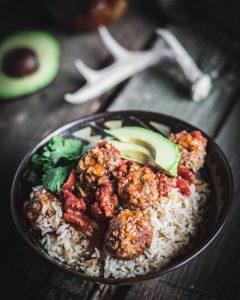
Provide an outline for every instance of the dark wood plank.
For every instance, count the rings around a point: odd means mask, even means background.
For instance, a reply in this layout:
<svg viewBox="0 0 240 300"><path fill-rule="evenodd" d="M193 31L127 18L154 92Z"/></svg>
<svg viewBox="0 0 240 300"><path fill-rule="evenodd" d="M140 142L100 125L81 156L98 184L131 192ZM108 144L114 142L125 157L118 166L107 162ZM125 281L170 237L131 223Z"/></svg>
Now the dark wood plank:
<svg viewBox="0 0 240 300"><path fill-rule="evenodd" d="M236 104L233 108L230 115L221 131L216 138L216 140L225 153L229 161L233 171L235 188L234 203L225 227L216 246L212 252L209 252L211 260L211 266L214 261L215 263L214 267L208 268L209 276L211 280L210 284L215 281L217 282L216 295L217 299L237 299L240 293L239 278L240 259L239 255L240 251L239 230L240 226L240 221L239 217L240 211L240 205L239 201L240 195L240 184L239 180L240 172L240 160L239 156L240 146L238 142L240 135L239 133L240 127L239 117L240 113L240 103L238 97Z"/></svg>
<svg viewBox="0 0 240 300"><path fill-rule="evenodd" d="M172 77L173 71L167 70L161 70L160 66L144 72L132 78L124 90L110 107L110 110L131 109L139 109L160 112L182 118L199 127L211 135L217 130L218 125L224 116L227 109L231 106L235 99L235 95L238 84L238 76L236 52L229 46L229 42L226 37L218 32L209 25L203 24L189 24L185 26L168 26L169 29L176 35L196 61L199 66L204 72L209 73L213 78L213 89L208 98L203 102L199 103L195 103L190 100L188 93L179 86L175 80L179 78L179 74L176 69Z"/></svg>
<svg viewBox="0 0 240 300"><path fill-rule="evenodd" d="M157 111L177 116L190 122L198 126L213 136L217 133L221 134L217 137L222 146L229 147L230 154L238 153L237 149L233 147L234 140L239 134L239 121L237 124L237 116L239 116L239 108L235 107L236 99L236 95L239 90L237 80L238 75L237 67L240 65L234 53L234 50L229 48L229 43L226 38L220 36L216 36L216 32L209 29L208 31L204 25L201 27L182 28L170 27L184 44L203 70L207 72L213 71L218 75L214 82L214 87L212 92L208 99L204 102L199 104L191 103L187 97L183 97L172 81L167 77L153 75L153 70L142 73L131 80L124 90L110 107L110 110L125 109L141 109L153 111ZM172 273L163 277L159 280L148 283L138 284L132 287L126 299L170 299L175 299L176 295L181 299L212 299L217 295L221 295L230 279L229 274L225 276L226 270L230 266L227 263L230 258L229 253L239 253L239 247L237 241L231 243L229 239L234 239L237 231L238 221L231 230L232 234L228 239L230 224L225 231L225 238L221 236L220 240L215 242L204 252L187 265ZM226 129L222 122L224 122L231 111L235 111L235 117L233 116L230 121L231 125L227 125ZM234 282L235 286L240 281L236 271L239 267L238 263L239 259L235 256L236 265L235 272L236 278ZM239 171L239 160L235 154L235 163ZM228 132L234 129L233 136L228 138ZM225 299L228 299L226 291ZM236 176L240 175L238 170ZM224 127L224 131L220 130ZM235 213L237 214L238 208Z"/></svg>
<svg viewBox="0 0 240 300"><path fill-rule="evenodd" d="M176 272L166 277L165 280L169 282L177 282L180 284L187 286L194 285L198 288L214 293L217 299L236 299L236 295L238 295L240 291L239 282L239 270L240 264L239 253L240 249L239 234L239 221L240 205L238 200L240 196L240 184L238 179L240 174L239 144L235 142L239 139L239 132L240 126L239 122L240 102L237 101L230 114L224 126L217 136L216 140L225 152L232 168L235 184L234 204L232 208L224 229L221 233L219 239L190 264Z"/></svg>
<svg viewBox="0 0 240 300"><path fill-rule="evenodd" d="M39 300L44 299L60 299L62 300L67 299L71 300L75 299L79 299L81 296L81 300L85 300L89 299L89 295L91 294L94 284L89 282L83 281L55 270L51 275L47 282L43 285L39 292L36 288L34 298Z"/></svg>
<svg viewBox="0 0 240 300"><path fill-rule="evenodd" d="M27 150L31 148L36 141L55 127L75 118L94 112L105 107L109 100L109 95L82 106L71 106L63 101L63 94L80 87L81 81L73 66L74 59L79 57L92 67L98 67L110 59L109 55L100 43L96 32L81 34L60 33L58 29L53 26L52 31L59 37L63 51L61 71L57 79L45 90L27 98L7 103L0 103L1 109L0 115L1 157L0 167L5 172L0 174L1 190L1 199L7 199L2 205L4 216L0 219L1 229L1 235L5 242L5 248L1 252L5 264L2 270L6 281L5 289L8 293L10 299L22 298L27 299L122 299L127 288L107 288L80 281L54 270L31 252L26 250L18 236L10 220L10 214L8 202L10 184L15 170L19 162ZM198 104L191 103L186 94L174 82L168 72L153 70L142 74L133 78L111 108L116 109L139 108L160 111L182 117L213 134L220 128L220 124L234 103L234 97L237 87L237 70L238 66L234 58L235 52L228 47L228 41L205 26L199 25L194 28L191 24L184 28L171 26L171 30L177 35L205 71L214 70L213 76L218 75L214 83L214 90L206 103ZM218 242L209 251L207 256L203 254L187 266L172 274L163 278L159 281L135 286L130 291L127 298L134 299L140 298L151 299L211 299L212 295L221 294L225 297L230 290L238 291L238 281L237 272L238 260L235 254L236 264L230 271L226 272L227 255L222 258L222 252L217 252ZM111 30L124 46L134 49L140 49L150 40L157 20L149 17L140 10L130 10L121 21L111 26ZM233 254L236 239L234 232L238 225L237 221L230 236L234 240L226 250ZM220 288L216 281L223 283L231 276L235 277L228 289ZM9 20L8 30L16 29L16 24ZM18 11L19 17L18 29L22 27L21 11ZM30 24L36 18L31 14L31 21L27 20ZM216 262L220 262L220 267L216 267ZM237 252L240 246L236 246Z"/></svg>
<svg viewBox="0 0 240 300"><path fill-rule="evenodd" d="M0 222L0 231L1 237L5 244L1 249L1 255L5 259L0 273L5 275L1 281L7 299L78 299L86 299L91 293L95 293L95 285L72 278L54 269L25 247L23 242L19 237L11 220L10 206L9 204L10 188L13 176L20 161L28 150L41 138L55 128L74 119L103 109L112 96L112 92L100 98L86 104L77 106L70 105L63 100L63 93L73 91L80 87L82 81L75 69L73 63L76 58L81 58L92 67L96 68L110 61L110 56L101 43L97 32L77 33L63 32L52 25L52 32L59 38L62 48L62 59L61 70L55 81L45 89L31 96L8 102L0 102L0 131L1 141L0 154L1 158L0 168L5 171L0 174L1 187L0 191L2 202L1 208L3 213ZM135 9L130 8L120 21L111 26L111 30L116 37L123 45L132 49L141 49L151 38L157 20L153 18L149 19L141 8ZM49 26L44 14L37 4L32 14L32 5L28 6L29 1L25 0L18 5L9 0L9 9L14 8L13 12L17 13L15 24L11 23L14 19L12 13L4 28L9 31L23 28L30 25L37 25L44 29ZM30 17L23 21L25 14L30 14ZM1 28L0 34L6 32ZM41 16L45 21L41 23Z"/></svg>
<svg viewBox="0 0 240 300"><path fill-rule="evenodd" d="M194 289L193 287L188 288L184 288L180 286L174 284L170 284L160 280L155 281L151 281L146 284L138 285L137 288L137 293L135 287L132 288L125 299L130 300L138 299L141 295L141 299L155 300L156 299L167 300L171 299L178 300L183 299L206 300L210 300L214 299L214 295L203 290Z"/></svg>

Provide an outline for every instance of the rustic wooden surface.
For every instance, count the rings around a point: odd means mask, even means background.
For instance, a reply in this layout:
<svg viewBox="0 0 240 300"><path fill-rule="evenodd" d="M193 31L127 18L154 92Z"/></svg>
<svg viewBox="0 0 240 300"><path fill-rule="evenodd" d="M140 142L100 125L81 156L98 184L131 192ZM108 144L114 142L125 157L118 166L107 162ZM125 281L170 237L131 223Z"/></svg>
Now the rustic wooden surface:
<svg viewBox="0 0 240 300"><path fill-rule="evenodd" d="M52 84L41 92L23 99L0 103L0 132L1 140L0 157L0 179L2 212L0 220L2 244L1 255L3 262L1 269L2 292L6 292L6 299L79 299L83 300L140 299L239 299L240 289L240 258L239 222L240 205L238 200L240 196L239 176L240 172L239 118L240 112L239 91L240 64L239 59L239 45L213 26L203 21L199 23L192 22L183 25L167 22L166 26L177 36L194 58L200 67L214 78L214 87L208 99L200 104L193 103L189 98L187 91L180 87L178 70L171 71L155 67L138 75L105 96L83 105L73 106L64 102L63 94L79 87L81 81L73 66L73 60L79 57L93 67L99 67L110 62L109 55L101 44L96 32L80 34L76 33L62 33L51 24L51 29L60 40L62 47L62 61L60 74ZM52 129L73 119L105 109L113 110L126 109L140 109L164 113L176 116L198 126L215 138L225 152L233 169L235 180L235 202L226 226L219 238L200 255L185 266L170 274L150 282L124 287L110 287L81 281L54 269L26 248L12 224L9 201L9 193L13 175L22 157L38 140ZM132 49L140 49L148 45L154 35L154 27L161 22L155 12L139 5L134 5L122 19L111 27L111 31L123 45ZM1 27L0 34L6 34L6 30L23 27L20 9L17 18L6 23L5 31ZM49 21L41 11L43 17L36 20L32 14L28 22L47 27ZM27 5L20 7L26 12Z"/></svg>

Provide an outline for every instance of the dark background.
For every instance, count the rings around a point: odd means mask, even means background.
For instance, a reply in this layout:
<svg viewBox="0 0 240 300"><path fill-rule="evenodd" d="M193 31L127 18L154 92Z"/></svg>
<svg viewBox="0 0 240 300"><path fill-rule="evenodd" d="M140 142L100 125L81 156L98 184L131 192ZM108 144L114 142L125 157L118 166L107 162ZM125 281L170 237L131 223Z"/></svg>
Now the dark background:
<svg viewBox="0 0 240 300"><path fill-rule="evenodd" d="M236 0L204 0L200 1L192 0L133 0L137 5L148 9L154 11L157 6L156 3L160 3L160 7L162 11L161 18L165 15L166 19L171 18L172 20L184 22L188 19L200 19L202 18L207 19L226 32L240 39L240 2ZM17 29L23 28L28 26L45 25L47 28L52 22L45 10L44 5L44 1L38 1L24 0L20 1L12 0L1 0L0 21L1 26L0 31L1 35L4 35L10 31L14 31Z"/></svg>

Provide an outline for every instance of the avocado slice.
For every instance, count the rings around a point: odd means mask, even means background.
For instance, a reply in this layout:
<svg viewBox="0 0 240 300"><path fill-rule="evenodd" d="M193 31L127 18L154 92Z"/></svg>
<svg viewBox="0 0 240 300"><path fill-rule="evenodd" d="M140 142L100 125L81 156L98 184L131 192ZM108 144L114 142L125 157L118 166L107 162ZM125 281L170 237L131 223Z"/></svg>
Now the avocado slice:
<svg viewBox="0 0 240 300"><path fill-rule="evenodd" d="M54 79L58 72L60 63L60 47L58 41L53 36L46 32L38 31L27 31L25 32L21 32L7 38L1 42L0 49L0 99L7 99L26 95L37 91L46 86ZM17 68L23 69L18 71ZM7 68L10 68L9 72Z"/></svg>
<svg viewBox="0 0 240 300"><path fill-rule="evenodd" d="M120 152L120 156L124 159L128 160L132 160L143 164L154 164L154 160L152 156L151 157L151 152L146 148L140 145L131 143L127 143L119 141L113 140L108 140L108 143L110 143L114 145Z"/></svg>
<svg viewBox="0 0 240 300"><path fill-rule="evenodd" d="M145 128L139 127L130 126L126 126L117 129L109 130L105 130L107 134L108 134L123 142L139 145L143 147L148 149L153 159L154 163L167 172L173 176L177 176L177 169L178 163L180 159L180 153L177 145L173 143L162 135L158 133Z"/></svg>

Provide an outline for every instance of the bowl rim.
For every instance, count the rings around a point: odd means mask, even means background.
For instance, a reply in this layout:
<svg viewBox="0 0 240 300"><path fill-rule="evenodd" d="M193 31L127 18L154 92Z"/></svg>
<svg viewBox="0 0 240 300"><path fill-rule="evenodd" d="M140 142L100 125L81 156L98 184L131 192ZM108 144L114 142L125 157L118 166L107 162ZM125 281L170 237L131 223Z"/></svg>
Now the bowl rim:
<svg viewBox="0 0 240 300"><path fill-rule="evenodd" d="M80 123L89 122L95 119L104 118L117 115L134 115L148 117L152 116L155 118L159 117L159 118L163 124L166 119L172 122L179 122L184 126L189 127L193 130L200 130L200 129L180 119L165 114L148 111L136 110L122 110L118 111L109 111L90 115L76 119L57 127L43 137L36 143L34 147L29 150L20 163L14 176L14 177L11 189L11 211L14 224L19 234L27 246L35 252L40 257L61 271L76 277L80 279L102 284L115 285L127 285L141 282L160 277L177 269L193 259L208 247L211 242L217 238L225 223L229 216L229 212L233 202L234 181L232 171L229 163L224 153L214 140L201 130L201 131L211 145L216 148L226 171L226 175L229 182L228 193L227 198L226 196L225 210L222 214L216 227L210 235L191 252L183 257L162 269L134 277L128 278L106 278L87 275L76 270L74 270L49 256L46 252L40 251L28 238L25 234L20 221L21 217L18 213L15 201L17 197L15 194L16 190L17 190L22 168L28 163L31 156L41 147L54 136L63 132Z"/></svg>

